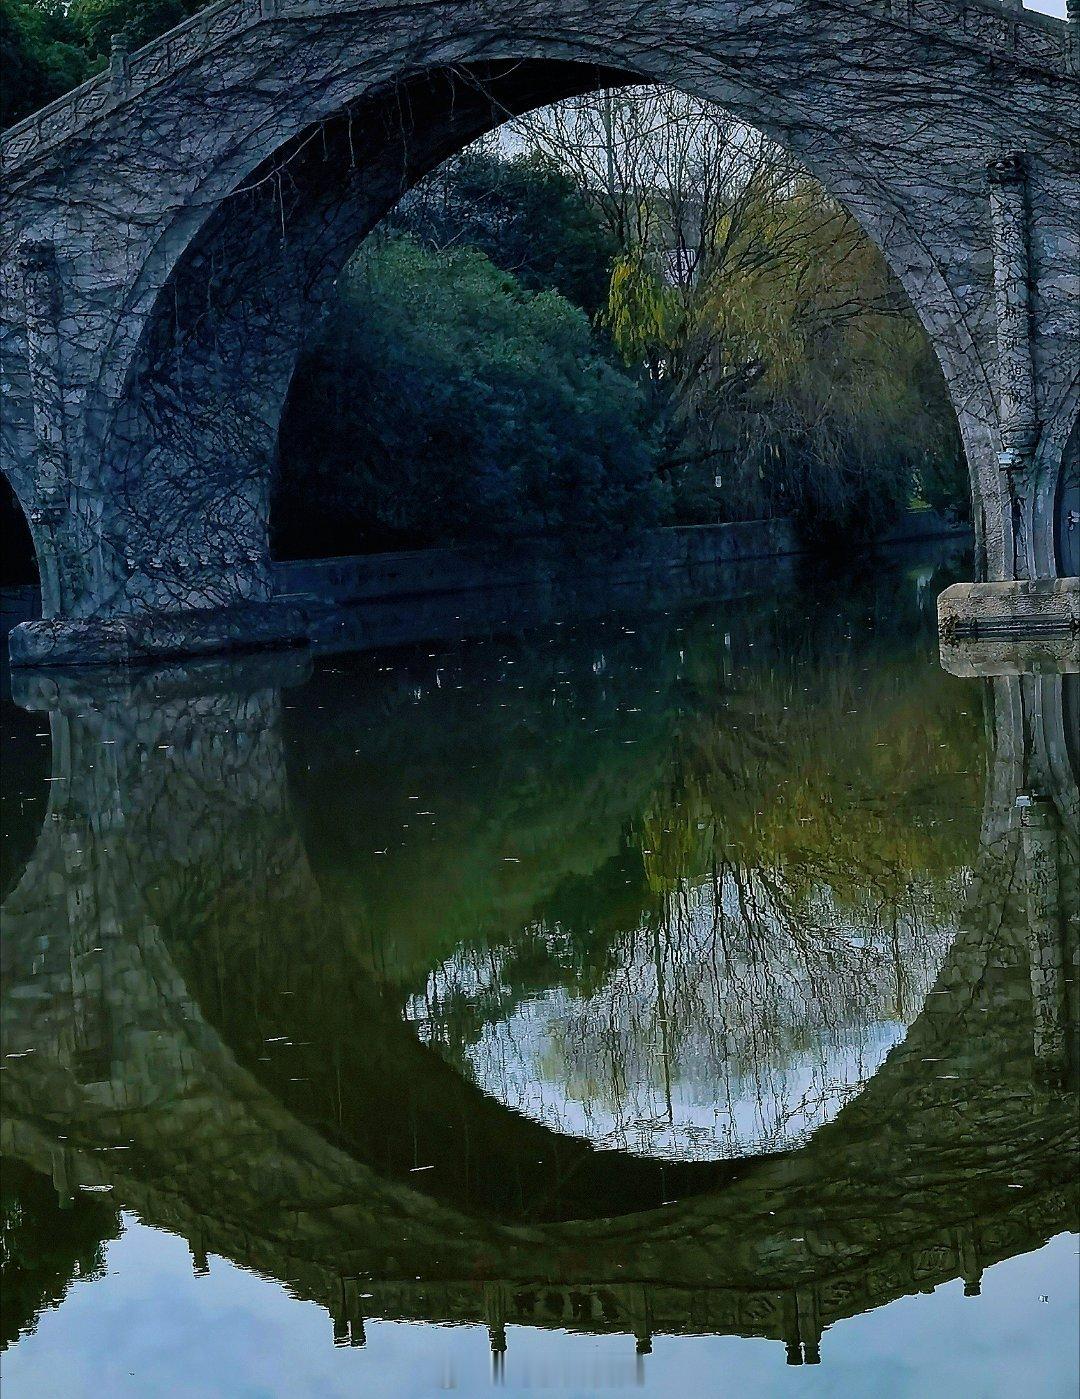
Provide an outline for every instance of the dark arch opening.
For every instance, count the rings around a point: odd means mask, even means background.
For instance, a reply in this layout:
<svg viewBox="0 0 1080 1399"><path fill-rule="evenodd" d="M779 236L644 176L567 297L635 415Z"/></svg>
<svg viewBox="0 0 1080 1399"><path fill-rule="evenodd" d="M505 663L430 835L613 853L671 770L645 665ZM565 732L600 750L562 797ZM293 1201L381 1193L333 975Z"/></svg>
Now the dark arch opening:
<svg viewBox="0 0 1080 1399"><path fill-rule="evenodd" d="M0 472L0 586L7 587L35 584L38 580L37 559L29 527L24 513L6 476Z"/></svg>
<svg viewBox="0 0 1080 1399"><path fill-rule="evenodd" d="M135 561L126 573L118 544L112 545L117 587L134 606L214 606L269 596L274 589L269 559L270 493L282 415L298 356L316 334L336 281L350 255L400 198L426 174L476 139L515 116L568 97L642 82L640 74L553 59L490 63L422 72L364 98L286 143L218 206L158 293L140 351L101 437L111 443L108 470L123 477L116 522L107 522L106 536L123 542L123 553Z"/></svg>
<svg viewBox="0 0 1080 1399"><path fill-rule="evenodd" d="M1059 577L1080 577L1080 417L1074 423L1063 452L1055 505L1055 541L1056 561Z"/></svg>
<svg viewBox="0 0 1080 1399"><path fill-rule="evenodd" d="M322 479L323 500L307 498L304 480L325 478L326 473L312 467L314 442L348 447L344 435L334 444L333 420L345 402L345 414L366 396L360 383L353 402L342 377L333 375L334 341L329 339L309 343L300 357L283 404L277 447L278 477L269 516L274 557L299 558L474 542L471 528L450 537L439 534L424 538L424 526L410 520L381 529L379 522L367 523L358 530L338 508L341 498ZM919 470L917 498L932 505L967 513L967 471L955 416L941 369L931 346L893 272L885 266L885 283L894 299L888 315L903 307L926 347L927 373L919 372L918 397L936 413L942 429L937 438L938 456L926 455ZM536 76L531 99L518 104L525 112L557 105L561 96L573 98L605 89L636 87L658 92L656 85L644 84L633 75L598 69L575 74L574 65L535 62L486 73L470 72L467 76L469 86L493 99L494 120L486 130L513 120L517 112L494 96L498 83L514 79L524 70ZM388 228L391 242L400 237L401 227L396 221L398 206L405 207L425 178L425 166L429 175L463 151L456 140L449 154L419 162L384 206L385 219L374 219L369 232ZM791 513L789 508L773 501L750 513L704 498L699 484L697 501L685 516L665 517L659 522L697 524L722 520ZM821 516L807 520L807 535L819 546L831 541L849 552L851 540L844 524L830 531ZM353 434L353 461L370 456L370 445L382 446L379 435ZM853 522L874 515L876 500L888 473L884 471L871 497L849 513ZM438 503L426 505L436 530L453 529L452 510L441 516ZM410 97L401 104L417 122L417 133L431 113ZM436 87L444 81L458 82L462 75L448 70L446 74L429 74L424 82ZM831 208L847 212L817 180L812 183ZM401 392L399 403L390 407L409 417L408 392ZM282 474L290 487L287 503L281 497ZM897 461L894 479L898 484L904 467ZM330 304L340 310L345 303L329 296ZM895 432L892 441L884 445L903 447ZM906 502L893 501L893 511L907 507ZM790 493L791 508L797 508L797 492ZM349 451L339 453L348 471ZM377 474L377 468L356 473L370 477ZM881 252L864 233L865 245ZM584 203L590 196L584 187L579 191ZM323 392L333 379L335 393ZM366 233L357 248L365 248ZM895 516L888 517L889 528L895 523ZM753 131L740 121L743 131ZM444 250L431 245L438 255ZM716 104L700 103L704 109ZM731 479L725 466L724 479Z"/></svg>

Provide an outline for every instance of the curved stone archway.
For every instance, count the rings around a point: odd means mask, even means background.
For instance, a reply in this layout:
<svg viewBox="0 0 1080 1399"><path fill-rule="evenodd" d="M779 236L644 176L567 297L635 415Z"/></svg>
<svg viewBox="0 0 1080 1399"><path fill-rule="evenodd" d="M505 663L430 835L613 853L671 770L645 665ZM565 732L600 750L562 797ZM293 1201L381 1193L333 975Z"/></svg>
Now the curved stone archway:
<svg viewBox="0 0 1080 1399"><path fill-rule="evenodd" d="M980 548L987 577L1036 576L1054 567L1052 509L1065 435L1080 393L1080 356L1072 324L1080 265L1075 38L1064 23L958 0L944 15L923 0L855 5L807 0L664 0L647 8L625 1L464 5L461 0L414 0L391 11L313 0L295 4L225 0L133 57L117 52L111 73L8 133L3 344L11 387L3 464L30 519L40 560L45 621L13 637L16 660L89 659L138 650L211 649L261 625L250 610L270 602L266 518L269 474L280 412L296 355L342 262L370 226L424 171L510 115L570 94L628 79L671 85L711 100L783 143L864 224L903 285L941 360L969 458Z"/></svg>

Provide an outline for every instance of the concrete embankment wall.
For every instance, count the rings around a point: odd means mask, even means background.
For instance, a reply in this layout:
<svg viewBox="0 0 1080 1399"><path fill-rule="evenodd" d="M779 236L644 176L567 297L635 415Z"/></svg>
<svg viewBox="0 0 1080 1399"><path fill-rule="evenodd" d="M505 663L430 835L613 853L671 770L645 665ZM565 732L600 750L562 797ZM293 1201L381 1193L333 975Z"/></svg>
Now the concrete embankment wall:
<svg viewBox="0 0 1080 1399"><path fill-rule="evenodd" d="M601 550L560 552L541 542L521 543L500 551L461 547L275 563L276 591L282 594L301 594L344 607L356 603L383 604L390 632L408 634L410 612L414 616L420 600L472 594L500 594L507 610L515 611L515 593L520 593L523 603L539 594L550 595L552 602L594 592L608 594L623 587L632 591L673 577L701 587L703 595L743 591L743 573L764 561L782 559L806 551L792 521L782 519L654 530L623 544L606 544ZM881 542L888 544L943 538L963 538L970 531L928 511L911 511ZM36 585L0 589L0 638L18 623L40 617L40 597Z"/></svg>
<svg viewBox="0 0 1080 1399"><path fill-rule="evenodd" d="M560 552L541 542L520 541L509 549L492 550L461 547L277 563L274 568L279 592L302 593L341 603L376 601L405 597L519 587L532 589L599 578L612 585L665 574L797 553L802 549L790 520L777 520L652 531L621 545L608 543L595 552Z"/></svg>
<svg viewBox="0 0 1080 1399"><path fill-rule="evenodd" d="M502 551L458 547L277 563L274 568L279 592L304 593L341 603L361 602L485 589L532 588L602 579L613 586L676 572L712 571L726 564L793 555L807 550L791 519L656 529L623 544L607 544L597 552L558 552L541 542L520 542ZM970 535L970 527L953 523L929 510L910 511L879 541L885 545Z"/></svg>

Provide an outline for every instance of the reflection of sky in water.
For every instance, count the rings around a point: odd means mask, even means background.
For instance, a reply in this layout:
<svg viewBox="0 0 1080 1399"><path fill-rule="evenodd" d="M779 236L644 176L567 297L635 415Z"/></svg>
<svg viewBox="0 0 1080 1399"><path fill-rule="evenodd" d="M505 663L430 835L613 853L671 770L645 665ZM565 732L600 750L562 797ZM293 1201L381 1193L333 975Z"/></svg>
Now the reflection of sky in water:
<svg viewBox="0 0 1080 1399"><path fill-rule="evenodd" d="M713 1335L656 1336L652 1354L635 1362L632 1337L509 1327L505 1379L493 1385L488 1333L484 1327L368 1321L366 1347L334 1347L325 1311L291 1297L284 1287L213 1256L205 1277L194 1277L185 1242L127 1216L124 1236L108 1246L108 1274L96 1283L75 1283L63 1307L44 1312L36 1330L3 1356L5 1399L99 1399L103 1396L197 1396L201 1399L265 1399L269 1396L369 1399L430 1399L448 1393L528 1399L539 1393L581 1399L610 1394L666 1399L680 1395L798 1396L805 1399L946 1399L977 1395L984 1399L1049 1399L1077 1394L1076 1320L1079 1276L1076 1236L1063 1235L1033 1254L1010 1259L987 1270L980 1298L965 1297L959 1280L846 1321L825 1333L821 1365L790 1370L776 1341Z"/></svg>
<svg viewBox="0 0 1080 1399"><path fill-rule="evenodd" d="M918 1013L956 931L872 908L841 910L827 891L816 891L794 925L755 875L724 880L718 901L710 884L677 897L662 928L637 928L617 941L611 968L599 986L585 990L557 983L517 1000L512 996L514 947L460 949L434 972L406 1010L420 1037L460 1064L484 1092L540 1124L605 1147L668 1160L709 1160L795 1148L831 1119L871 1079ZM530 928L557 970L567 941L559 927ZM472 1038L455 1038L455 1007L479 1008L481 1028Z"/></svg>

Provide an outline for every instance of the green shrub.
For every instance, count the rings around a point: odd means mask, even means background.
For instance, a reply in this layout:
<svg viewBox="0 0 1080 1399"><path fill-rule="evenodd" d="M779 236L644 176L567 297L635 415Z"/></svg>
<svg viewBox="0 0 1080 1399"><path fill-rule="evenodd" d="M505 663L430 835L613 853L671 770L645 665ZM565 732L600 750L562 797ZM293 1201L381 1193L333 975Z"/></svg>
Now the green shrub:
<svg viewBox="0 0 1080 1399"><path fill-rule="evenodd" d="M379 241L355 260L342 280L340 301L321 339L300 365L283 426L276 531L281 552L335 552L538 536L589 539L656 523L660 502L640 389L597 350L586 316L556 292L530 293L475 249L438 253L406 237Z"/></svg>
<svg viewBox="0 0 1080 1399"><path fill-rule="evenodd" d="M82 35L59 0L0 0L0 126L7 127L55 99L89 77L95 66L85 46Z"/></svg>
<svg viewBox="0 0 1080 1399"><path fill-rule="evenodd" d="M592 316L606 303L611 268L617 249L595 206L571 176L540 155L508 157L473 147L435 172L408 195L390 217L389 227L435 249L470 247L482 252L499 268L512 273L526 290L555 290Z"/></svg>

